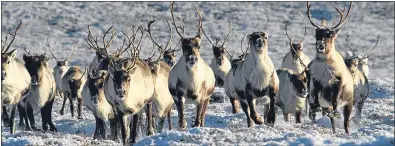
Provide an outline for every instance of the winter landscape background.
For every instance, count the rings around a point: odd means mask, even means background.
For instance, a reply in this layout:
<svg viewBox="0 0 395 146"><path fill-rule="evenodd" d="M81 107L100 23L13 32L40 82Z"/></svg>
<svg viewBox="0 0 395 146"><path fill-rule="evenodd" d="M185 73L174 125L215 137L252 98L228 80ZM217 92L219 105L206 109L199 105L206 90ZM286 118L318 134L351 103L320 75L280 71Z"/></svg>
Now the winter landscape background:
<svg viewBox="0 0 395 146"><path fill-rule="evenodd" d="M377 48L370 53L369 65L370 69L369 79L371 92L363 110L363 121L359 124L351 123L351 135L346 137L343 127L343 119L336 119L337 134L332 134L329 118L318 116L317 123L313 123L305 116L302 124L288 123L284 122L282 114L278 115L274 128L263 125L258 125L248 129L243 111L237 114L231 114L231 106L227 99L223 102L209 104L205 128L190 128L195 111L195 105L187 105L185 110L188 127L186 131L177 131L178 123L177 112L174 107L172 112L173 130L146 137L144 127L136 145L297 145L301 143L309 145L394 145L394 2L353 2L351 13L347 21L342 27L336 42L336 50L344 54L347 49L345 38L350 34L350 45L360 53L373 47L377 36L381 36ZM18 58L22 56L25 47L33 53L44 53L46 38L50 35L50 43L57 58L63 58L69 56L74 40L78 38L78 46L75 55L71 61L71 65L87 67L94 56L94 51L88 49L84 39L87 33L87 26L91 24L93 35L101 37L110 26L114 26L117 31L117 35L111 47L111 53L122 43L122 35L121 30L125 30L132 25L146 25L150 19L155 19L152 32L157 41L162 42L166 41L168 36L168 30L165 18L171 19L169 2L1 2L1 32L3 40L7 32L13 32L21 19L23 23L11 49L18 49ZM291 35L299 40L303 35L304 29L303 20L307 25L307 32L304 42L304 52L313 59L315 53L314 28L307 19L305 2L175 2L175 15L180 16L184 19L187 36L192 36L196 34L197 15L194 9L195 5L202 12L204 29L211 36L224 37L228 31L228 16L233 20L233 31L226 45L231 54L240 55L240 41L244 33L250 33L261 30L268 32L269 36L269 53L276 68L280 67L282 59L289 50L288 40L285 34L284 27L287 20L291 21L288 29ZM9 128L1 127L2 145L122 145L111 141L92 139L95 125L94 118L89 110L84 108L84 120L79 120L70 116L68 104L66 104L66 112L64 116L60 116L61 99L57 97L53 112L54 121L59 131L55 133L31 132L25 132L19 127L16 134L9 134ZM339 16L334 7L348 6L348 2L312 2L312 11L313 20L319 25L322 14L326 17L329 26L334 26L339 21ZM213 56L209 42L204 38L200 50L202 56L208 64ZM142 58L147 57L152 47L150 40L146 36L142 43L143 49ZM216 93L225 96L223 88L216 88ZM173 32L173 45L178 41L178 36ZM41 127L41 119L38 114L36 126ZM51 58L50 65L54 66L55 60ZM182 52L177 52L178 58Z"/></svg>

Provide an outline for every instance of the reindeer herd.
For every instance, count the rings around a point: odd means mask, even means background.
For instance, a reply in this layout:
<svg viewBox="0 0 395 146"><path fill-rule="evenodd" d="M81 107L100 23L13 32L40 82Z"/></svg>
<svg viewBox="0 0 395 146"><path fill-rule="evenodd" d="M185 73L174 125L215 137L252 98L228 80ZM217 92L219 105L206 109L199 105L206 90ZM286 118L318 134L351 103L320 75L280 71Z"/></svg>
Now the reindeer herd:
<svg viewBox="0 0 395 146"><path fill-rule="evenodd" d="M123 33L123 44L113 53L108 53L109 48L116 33L114 27L110 27L102 37L102 41L93 35L89 26L85 41L91 49L95 50L96 55L87 69L69 65L76 47L74 47L68 58L61 60L53 53L49 43L49 36L46 44L52 56L56 61L56 65L53 69L48 65L49 58L46 54L34 55L25 49L23 56L23 62L17 58L17 49L9 51L12 44L22 23L19 24L14 33L10 35L11 41L7 43L7 36L2 43L1 66L1 88L2 118L4 125L11 128L10 133L15 134L15 113L18 108L20 119L19 126L23 126L27 130L40 131L36 126L34 117L40 110L42 121L42 130L58 131L52 120L52 109L56 94L64 99L60 114L64 115L64 109L67 98L70 103L71 116L74 117L74 102L77 98L77 119L83 119L82 113L83 105L89 109L95 117L96 125L93 139L107 139L105 128L106 122L110 123L111 139L117 141L120 129L121 138L123 144L135 143L139 121L144 110L147 118L147 136L162 131L167 117L169 129L172 129L171 112L174 103L178 112L178 126L182 130L187 128L184 112L185 104L196 103L196 118L193 123L193 127L204 127L206 111L210 101L210 97L216 87L224 88L232 106L232 113L239 113L240 105L246 116L248 127L258 124L274 125L279 107L282 111L286 122L290 122L292 113L297 123L301 123L303 109L307 110L309 119L315 121L316 113L321 111L323 115L330 118L333 133L335 133L334 119L342 117L337 109L343 109L345 133L349 135L349 123L351 119L356 123L360 122L363 104L369 93L368 72L368 55L377 45L379 36L374 47L365 55L358 55L348 44L348 35L346 40L349 50L344 57L336 50L335 43L341 27L346 21L350 13L352 2L350 2L347 13L343 10L335 9L340 15L340 21L335 27L328 27L324 18L319 26L312 21L310 11L311 5L307 2L307 15L311 25L315 26L316 54L312 61L303 51L303 41L307 30L305 25L303 38L298 41L288 35L286 22L285 33L289 40L290 49L283 59L281 68L276 70L268 53L269 49L269 33L261 31L242 36L241 43L242 54L235 57L229 53L225 45L232 30L232 22L229 18L229 31L222 43L216 38L214 43L203 29L202 16L199 10L195 6L195 10L198 15L197 34L191 37L185 36L185 26L181 18L173 15L174 2L171 2L170 10L172 18L170 22L166 19L169 30L169 40L164 44L159 44L151 34L151 26L155 24L155 20L149 21L147 28L140 26L130 27L132 34ZM202 32L212 46L213 58L209 66L200 55ZM141 43L145 32L158 50L153 50L146 60L139 57L142 47ZM180 39L175 48L171 46L173 27ZM256 109L258 100L264 106L263 118ZM182 56L176 61L175 49L180 43ZM243 52L243 43L245 37L248 41L248 48ZM351 118L351 112L355 104L357 111L355 116ZM154 59L156 52L160 56ZM7 108L11 112L9 117ZM123 56L127 53L128 57Z"/></svg>

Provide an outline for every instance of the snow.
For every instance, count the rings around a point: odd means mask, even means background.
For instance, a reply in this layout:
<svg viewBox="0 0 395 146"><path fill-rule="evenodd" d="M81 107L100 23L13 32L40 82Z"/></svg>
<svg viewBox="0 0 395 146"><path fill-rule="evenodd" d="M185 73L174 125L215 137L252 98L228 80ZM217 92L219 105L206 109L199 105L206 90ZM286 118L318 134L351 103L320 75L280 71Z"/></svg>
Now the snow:
<svg viewBox="0 0 395 146"><path fill-rule="evenodd" d="M243 112L231 114L231 105L222 88L215 89L216 94L226 98L221 101L210 104L208 108L204 128L191 128L195 110L195 105L186 105L185 111L188 127L186 131L178 131L178 121L177 112L174 106L172 112L173 130L169 131L166 123L163 132L149 137L145 136L145 127L143 127L136 145L297 145L301 143L305 145L394 145L394 26L394 2L354 2L352 10L349 18L342 28L336 42L336 49L343 54L347 50L345 41L346 35L350 34L350 45L359 52L370 49L374 44L377 35L381 36L378 46L370 55L369 63L370 71L370 97L366 100L362 114L363 118L360 124L351 123L351 134L346 136L343 127L343 119L336 119L337 132L332 134L329 118L323 117L317 113L317 122L313 123L305 115L301 124L295 124L294 118L291 123L284 122L282 114L278 114L274 128L263 125L257 125L247 129L245 116ZM46 38L50 34L50 43L57 58L63 58L69 55L75 38L79 38L77 52L70 64L87 67L94 55L94 51L88 50L84 41L88 25L92 25L92 30L95 36L101 36L109 26L113 25L118 33L111 47L112 53L122 42L121 30L126 30L129 25L146 25L149 19L156 19L152 32L157 41L162 42L167 41L168 31L164 18L170 18L169 2L1 2L2 21L1 30L2 38L10 31L12 32L18 24L19 20L24 21L12 48L18 49L18 57L21 58L24 46L35 53L44 53ZM314 29L309 22L306 16L306 3L302 2L175 2L175 15L181 16L185 22L187 36L192 36L196 34L197 15L192 6L196 6L202 11L204 30L211 36L224 37L228 30L228 16L233 20L233 31L226 45L231 53L236 55L240 54L240 41L244 33L249 33L263 29L269 33L269 54L273 60L275 67L280 67L281 61L289 49L287 45L288 41L284 31L285 21L291 20L288 32L299 40L303 34L303 20L306 21L308 31L304 40L304 50L310 58L314 58L315 50ZM55 133L49 132L29 132L17 127L17 134L9 134L9 128L2 127L2 145L121 145L120 143L107 140L93 140L95 121L90 111L84 107L83 111L84 119L80 120L71 117L67 101L65 116L59 115L62 99L56 98L53 111L53 120L59 131ZM321 18L321 13L327 15L328 26L334 26L338 20L338 15L332 5L342 7L347 2L312 2L312 12L314 18ZM202 57L209 63L213 55L208 42L204 37L201 52ZM147 57L152 45L148 38L144 38L142 43L143 49L142 58ZM41 127L41 115L36 115L36 126ZM179 37L173 32L174 45ZM262 105L258 105L258 111L262 111ZM55 60L51 59L50 64L54 66ZM109 136L109 125L106 130ZM178 58L182 52L177 52ZM20 123L17 115L16 122ZM313 20L319 24L318 19Z"/></svg>

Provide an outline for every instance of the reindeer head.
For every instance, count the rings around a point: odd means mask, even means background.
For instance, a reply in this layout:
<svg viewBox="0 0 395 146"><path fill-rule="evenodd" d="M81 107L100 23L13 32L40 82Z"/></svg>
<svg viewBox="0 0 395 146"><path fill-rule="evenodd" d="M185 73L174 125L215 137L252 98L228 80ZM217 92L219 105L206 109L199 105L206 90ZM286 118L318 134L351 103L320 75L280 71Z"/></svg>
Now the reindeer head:
<svg viewBox="0 0 395 146"><path fill-rule="evenodd" d="M305 27L305 31L303 36L301 40L299 42L295 43L296 42L292 39L293 38L289 36L287 31L287 27L289 23L289 21L287 21L285 27L285 31L288 38L290 42L290 49L293 57L294 56L295 56L296 53L299 54L302 52L303 48L303 41L306 34L307 30L306 24L304 22ZM295 57L294 57L295 59L297 58Z"/></svg>
<svg viewBox="0 0 395 146"><path fill-rule="evenodd" d="M321 26L316 25L311 19L311 15L310 12L311 4L310 6L307 2L307 9L308 17L312 25L316 27L315 35L316 41L316 48L317 54L327 54L336 48L334 43L340 30L340 28L346 21L350 13L352 2L350 2L349 7L349 8L345 17L344 16L345 8L341 11L337 8L335 8L336 10L340 15L340 19L339 23L335 26L331 28L330 28L326 25L326 21L324 17L321 24Z"/></svg>
<svg viewBox="0 0 395 146"><path fill-rule="evenodd" d="M31 77L31 85L39 85L39 84L43 77L44 73L44 69L46 66L47 61L45 56L43 55L35 55L31 56L24 54L23 57L24 63L25 61L25 66L29 73Z"/></svg>
<svg viewBox="0 0 395 146"><path fill-rule="evenodd" d="M349 44L348 41L349 35L347 35L346 40L347 47L348 47L350 51L349 52L348 50L346 55L351 56L348 54L352 54L352 59L356 58L357 63L355 64L367 65L368 63L369 55L376 47L379 41L380 37L380 36L381 35L377 36L377 39L375 44L366 54L364 50L362 54L362 55L357 54L355 49L352 49Z"/></svg>
<svg viewBox="0 0 395 146"><path fill-rule="evenodd" d="M80 97L81 97L81 91L83 86L83 82L87 79L84 78L84 76L87 70L86 68L82 74L79 79L75 79L70 77L68 80L69 87L71 92L71 97L75 99L75 98ZM80 71L79 67L78 70L79 71Z"/></svg>
<svg viewBox="0 0 395 146"><path fill-rule="evenodd" d="M173 23L174 27L175 26L177 34L181 37L181 46L183 54L185 57L185 61L187 66L190 67L194 67L194 66L197 62L200 55L199 49L200 49L202 37L201 39L202 20L202 17L200 12L195 6L195 11L196 11L199 17L199 24L197 25L198 29L198 32L196 36L188 38L184 37L184 35L180 33L178 29L181 29L183 32L184 34L184 27L180 27L176 24L174 16L173 11L174 2L171 2L171 12ZM180 18L178 18L181 22L182 22Z"/></svg>
<svg viewBox="0 0 395 146"><path fill-rule="evenodd" d="M248 38L249 46L251 47L251 51L257 54L261 54L264 50L267 50L268 46L268 33L261 31L259 32L255 32L251 34L249 34L247 38Z"/></svg>
<svg viewBox="0 0 395 146"><path fill-rule="evenodd" d="M2 39L1 44L1 78L2 82L6 79L7 73L7 71L11 63L16 57L17 51L15 50L13 50L9 52L8 51L10 48L16 37L17 32L20 27L22 24L22 22L20 22L15 31L14 34L10 34L11 38L12 37L11 41L7 44L8 36L6 36L4 42Z"/></svg>
<svg viewBox="0 0 395 146"><path fill-rule="evenodd" d="M109 72L111 79L112 77L115 92L118 96L120 100L122 100L126 97L128 96L128 91L130 87L131 79L137 68L136 65L135 67L136 62L135 58L130 59L124 58L123 59L117 60L114 67L110 66L109 67Z"/></svg>
<svg viewBox="0 0 395 146"><path fill-rule="evenodd" d="M176 54L173 52L167 50L167 51L164 52L163 57L163 61L170 66L173 66L176 62Z"/></svg>
<svg viewBox="0 0 395 146"><path fill-rule="evenodd" d="M108 72L104 70L99 70L98 72L94 71L93 72L89 74L88 79L88 87L90 92L91 100L94 104L95 105L97 105L99 103L100 99L99 97L101 93L99 92L103 92L104 81L107 76L107 74Z"/></svg>
<svg viewBox="0 0 395 146"><path fill-rule="evenodd" d="M211 41L205 32L203 28L202 29L203 33L212 46L212 48L215 60L216 60L217 64L222 65L223 61L225 57L225 53L228 53L230 57L231 56L227 50L225 46L225 44L232 30L232 22L230 18L229 19L230 23L229 27L229 31L226 37L225 38L223 43L219 45L219 38L216 38L215 44Z"/></svg>
<svg viewBox="0 0 395 146"><path fill-rule="evenodd" d="M75 41L74 46L71 53L70 54L68 58L61 60L57 59L52 51L52 50L49 44L49 37L48 35L46 45L50 51L51 54L56 61L56 66L60 69L58 70L60 75L61 75L67 71L67 68L64 67L68 66L68 63L72 58L74 54L78 40Z"/></svg>
<svg viewBox="0 0 395 146"><path fill-rule="evenodd" d="M305 72L303 72L299 74L295 73L290 76L290 79L294 89L297 92L297 96L301 97L306 98L308 94L307 79L304 73Z"/></svg>
<svg viewBox="0 0 395 146"><path fill-rule="evenodd" d="M1 79L2 81L6 79L8 73L8 69L11 63L15 59L17 54L17 50L13 50L7 53L2 53L1 56ZM11 73L10 71L9 73Z"/></svg>

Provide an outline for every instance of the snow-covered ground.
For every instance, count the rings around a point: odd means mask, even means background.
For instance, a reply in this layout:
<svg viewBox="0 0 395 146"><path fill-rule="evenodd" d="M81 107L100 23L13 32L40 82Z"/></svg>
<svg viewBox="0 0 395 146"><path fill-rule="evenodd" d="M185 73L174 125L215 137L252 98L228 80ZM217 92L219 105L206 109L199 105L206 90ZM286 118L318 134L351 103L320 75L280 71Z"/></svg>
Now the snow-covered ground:
<svg viewBox="0 0 395 146"><path fill-rule="evenodd" d="M185 132L175 129L147 137L140 133L137 145L297 145L301 143L309 145L394 145L394 24L394 2L354 2L350 16L348 20L343 27L336 41L336 49L342 53L347 50L345 40L347 34L351 34L350 45L359 52L370 49L374 45L376 36L381 35L379 44L370 55L370 73L371 93L365 104L363 111L363 121L359 124L351 123L351 133L349 137L344 134L343 119L336 120L337 134L331 134L330 122L328 118L318 116L317 123L313 123L305 116L302 124L285 123L280 113L273 129L264 125L247 128L244 113L231 114L231 106L227 99L222 103L213 103L209 105L206 120L206 128L191 128L191 124L195 111L194 105L187 105L185 111L189 127ZM18 49L18 57L22 56L24 46L35 53L44 53L47 35L51 37L50 42L57 59L68 56L75 38L79 38L77 53L71 62L72 65L87 66L94 56L94 52L87 49L86 44L83 39L86 35L87 25L92 25L93 34L98 36L103 34L109 26L114 26L118 33L111 48L113 52L121 43L123 38L120 30L126 30L129 25L145 25L151 19L158 20L154 24L153 34L157 41L166 41L168 33L164 18L170 18L169 2L1 2L1 9L1 29L2 39L8 31L13 31L21 19L23 24L12 47ZM275 67L280 67L282 58L289 49L287 40L284 30L285 22L290 19L291 23L289 27L290 35L300 38L303 34L303 20L305 20L308 29L304 42L304 51L313 59L315 52L314 28L310 25L306 15L306 3L298 2L175 2L175 14L181 16L185 20L187 36L195 35L197 19L193 6L197 6L202 11L204 28L209 35L224 37L228 30L228 16L233 20L233 31L227 44L228 48L232 54L240 54L240 41L244 33L249 33L263 29L269 33L269 54L273 60ZM2 127L2 145L121 145L112 141L92 140L95 124L94 117L84 108L84 120L79 120L70 116L68 103L65 116L60 116L61 99L57 97L53 112L54 121L59 131L58 133L26 132L19 128L16 134L11 135L8 128ZM320 18L323 13L327 17L329 27L335 25L339 18L333 6L343 7L347 2L313 2L312 13L314 18ZM204 37L200 55L209 63L212 57L212 52L208 42ZM146 57L152 46L148 38L144 38L142 57ZM173 127L177 129L178 113L174 109L172 113ZM41 119L38 114L36 126L41 127ZM224 95L223 89L216 89L216 93ZM176 43L178 37L175 32L173 42ZM51 58L50 64L54 66L55 60ZM321 21L314 19L317 24Z"/></svg>

